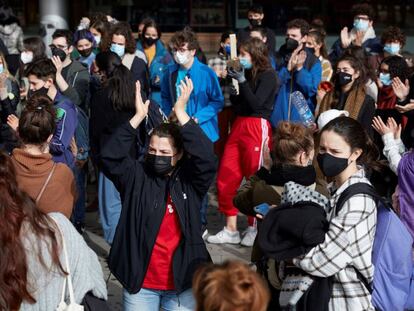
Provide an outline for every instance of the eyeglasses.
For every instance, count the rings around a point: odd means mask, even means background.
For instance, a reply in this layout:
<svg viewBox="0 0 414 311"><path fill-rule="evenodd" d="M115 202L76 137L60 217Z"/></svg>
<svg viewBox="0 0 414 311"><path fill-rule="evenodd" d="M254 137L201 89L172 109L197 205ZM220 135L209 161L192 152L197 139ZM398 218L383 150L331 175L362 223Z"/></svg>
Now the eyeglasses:
<svg viewBox="0 0 414 311"><path fill-rule="evenodd" d="M360 15L357 16L356 17L355 15L354 20L361 20L368 21L370 20L368 16Z"/></svg>
<svg viewBox="0 0 414 311"><path fill-rule="evenodd" d="M58 45L57 45L52 44L48 46L52 49L53 48L58 48L63 50L68 48L68 46Z"/></svg>
<svg viewBox="0 0 414 311"><path fill-rule="evenodd" d="M185 48L175 49L173 47L172 52L175 53L177 52L184 53L187 51L188 51L190 50Z"/></svg>

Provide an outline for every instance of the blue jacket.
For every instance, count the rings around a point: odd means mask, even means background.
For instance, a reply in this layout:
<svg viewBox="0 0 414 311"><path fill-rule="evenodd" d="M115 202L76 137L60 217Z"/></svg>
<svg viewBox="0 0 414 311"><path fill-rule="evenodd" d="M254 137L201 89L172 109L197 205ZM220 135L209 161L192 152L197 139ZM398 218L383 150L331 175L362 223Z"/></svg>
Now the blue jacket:
<svg viewBox="0 0 414 311"><path fill-rule="evenodd" d="M67 164L69 167L73 168L74 164L74 157L70 147L71 141L74 136L77 125L77 109L74 103L60 93L58 92L54 100L54 106L56 110L56 128L50 143L50 152L52 155L54 162Z"/></svg>
<svg viewBox="0 0 414 311"><path fill-rule="evenodd" d="M377 55L383 52L383 46L379 37L375 37L367 40L362 43L362 47L368 56L373 55ZM344 53L345 49L343 49L341 43L341 39L338 39L333 45L331 49L331 53L329 55L329 59L333 65L334 64L339 60L339 59L342 55Z"/></svg>
<svg viewBox="0 0 414 311"><path fill-rule="evenodd" d="M206 65L199 62L197 58L194 58L194 63L186 75L193 81L194 89L191 95L186 109L189 116L197 119L200 126L209 139L213 142L219 140L218 120L217 115L222 110L224 103L224 99L218 79L213 70ZM168 73L164 75L161 85L161 96L162 98L160 107L167 116L170 115L172 108L176 101L176 90L175 83L176 83L179 65L174 64L167 67Z"/></svg>
<svg viewBox="0 0 414 311"><path fill-rule="evenodd" d="M149 67L148 66L149 72L149 79L151 91L150 98L155 101L159 104L161 101L161 94L160 85L164 75L167 71L167 67L175 62L169 52L166 50L164 46L159 39L156 43L156 54ZM137 50L144 52L144 49L140 41L138 41L136 47Z"/></svg>
<svg viewBox="0 0 414 311"><path fill-rule="evenodd" d="M307 100L308 105L312 112L315 110L316 96L318 86L321 80L322 70L321 64L318 58L317 58L309 51L305 49L307 56L305 63L302 69L293 73L293 81L291 80L292 74L287 69L287 62L285 61L278 66L278 74L281 81L281 86L276 101L274 110L271 117L271 122L274 127L281 121L288 120L289 101L289 97L292 92L299 91L302 93ZM300 115L294 106L292 104L291 109L290 121L297 122L301 121Z"/></svg>

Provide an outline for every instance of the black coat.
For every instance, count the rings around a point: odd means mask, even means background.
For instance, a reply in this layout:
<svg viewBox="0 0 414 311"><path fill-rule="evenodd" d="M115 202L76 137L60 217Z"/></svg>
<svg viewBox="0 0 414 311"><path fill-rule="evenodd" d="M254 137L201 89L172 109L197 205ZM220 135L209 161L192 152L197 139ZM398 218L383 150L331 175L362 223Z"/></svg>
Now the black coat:
<svg viewBox="0 0 414 311"><path fill-rule="evenodd" d="M171 177L158 177L141 162L133 159L129 155L129 151L136 138L136 131L128 122L118 128L102 148L101 156L104 172L114 183L121 195L122 205L122 211L109 256L109 267L111 271L129 293L137 293L141 288L149 263L152 251L165 213L167 196L170 194L176 208L182 233L182 238L178 247L173 256L173 269L175 289L179 292L191 288L193 274L200 264L211 260L201 234L201 223L200 212L201 202L207 192L216 172L216 159L213 149L213 145L197 124L191 120L184 125L181 130L186 155L180 161Z"/></svg>

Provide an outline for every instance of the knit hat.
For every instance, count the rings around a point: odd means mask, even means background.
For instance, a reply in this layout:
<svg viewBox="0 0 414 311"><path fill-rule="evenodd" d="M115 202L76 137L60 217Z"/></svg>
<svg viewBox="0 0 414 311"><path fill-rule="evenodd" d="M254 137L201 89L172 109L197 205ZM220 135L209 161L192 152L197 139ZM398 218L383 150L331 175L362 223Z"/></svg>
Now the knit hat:
<svg viewBox="0 0 414 311"><path fill-rule="evenodd" d="M344 110L330 109L320 114L320 115L317 120L318 129L320 130L328 123L334 119L340 117L340 116L344 116L349 117L349 112Z"/></svg>

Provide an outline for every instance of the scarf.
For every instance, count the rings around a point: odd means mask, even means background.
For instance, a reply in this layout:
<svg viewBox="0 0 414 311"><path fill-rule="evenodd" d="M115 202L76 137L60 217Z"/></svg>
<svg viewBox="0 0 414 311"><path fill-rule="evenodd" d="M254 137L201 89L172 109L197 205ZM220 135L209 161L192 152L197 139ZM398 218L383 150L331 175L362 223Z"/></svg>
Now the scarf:
<svg viewBox="0 0 414 311"><path fill-rule="evenodd" d="M311 165L305 167L293 165L280 164L276 164L269 173L264 179L265 182L270 185L280 186L284 186L287 182L292 181L304 186L309 186L315 183L316 179L316 173L315 168Z"/></svg>
<svg viewBox="0 0 414 311"><path fill-rule="evenodd" d="M350 117L357 120L361 109L364 103L366 94L364 85L360 87L351 89L351 91L349 92L343 107L338 107L339 103L339 99L337 102L334 98L335 91L333 90L325 95L321 102L320 107L318 113L318 117L322 113L328 110L333 109L343 110L348 111Z"/></svg>
<svg viewBox="0 0 414 311"><path fill-rule="evenodd" d="M394 92L392 86L383 86L379 91L378 99L377 104L377 109L382 109L380 110L389 109L394 109L396 104L397 104L397 97Z"/></svg>

